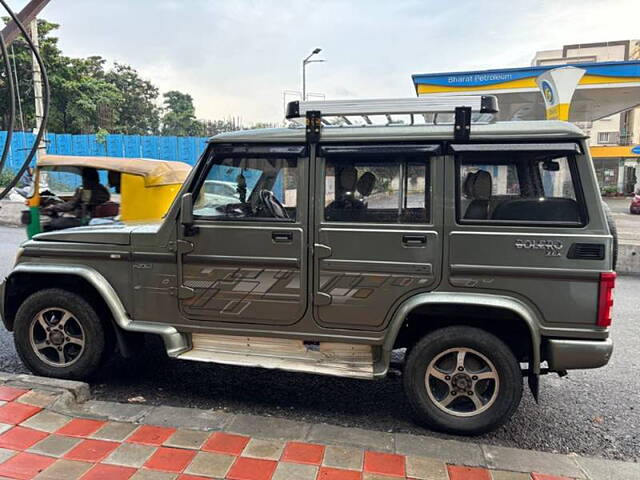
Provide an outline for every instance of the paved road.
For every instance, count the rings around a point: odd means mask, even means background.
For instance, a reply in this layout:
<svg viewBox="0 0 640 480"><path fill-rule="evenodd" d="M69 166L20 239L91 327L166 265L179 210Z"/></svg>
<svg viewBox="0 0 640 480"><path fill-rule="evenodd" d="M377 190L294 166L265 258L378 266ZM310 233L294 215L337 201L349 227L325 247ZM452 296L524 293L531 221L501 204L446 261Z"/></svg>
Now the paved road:
<svg viewBox="0 0 640 480"><path fill-rule="evenodd" d="M397 372L382 381L372 382L187 362L167 359L159 342L152 339L143 353L133 361L112 360L93 384L93 391L99 399L124 401L141 394L148 403L220 409L241 413L252 413L387 431L408 432L444 437L416 426L412 422L407 404L404 400L401 381ZM598 370L573 372L567 377L547 376L542 379L541 405L536 405L527 392L518 411L510 423L493 433L471 441L514 447L640 461L640 409L638 387L640 383L640 324L638 302L640 278L622 277L618 284L615 309L615 322L612 334L617 346L612 361L607 367ZM16 246L24 236L20 230L0 227L0 268L2 277L11 265ZM25 372L14 351L11 335L0 329L0 371Z"/></svg>

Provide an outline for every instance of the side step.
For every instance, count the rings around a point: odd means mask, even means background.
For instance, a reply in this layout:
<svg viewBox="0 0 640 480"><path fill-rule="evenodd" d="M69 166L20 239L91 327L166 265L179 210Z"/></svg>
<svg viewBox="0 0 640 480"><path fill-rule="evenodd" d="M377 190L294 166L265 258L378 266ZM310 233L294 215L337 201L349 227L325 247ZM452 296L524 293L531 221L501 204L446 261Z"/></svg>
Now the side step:
<svg viewBox="0 0 640 480"><path fill-rule="evenodd" d="M235 365L246 366L330 375L335 376L368 379L374 378L372 346L355 344L320 342L319 344L307 345L303 341L277 338L247 337L193 333L192 338L192 349L176 356L180 359Z"/></svg>

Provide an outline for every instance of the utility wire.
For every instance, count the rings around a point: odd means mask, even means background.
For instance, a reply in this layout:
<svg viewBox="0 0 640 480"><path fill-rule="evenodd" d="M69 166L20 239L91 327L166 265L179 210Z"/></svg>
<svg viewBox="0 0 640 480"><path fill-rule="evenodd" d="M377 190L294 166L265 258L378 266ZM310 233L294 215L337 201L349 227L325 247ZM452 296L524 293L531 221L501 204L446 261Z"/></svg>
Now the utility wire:
<svg viewBox="0 0 640 480"><path fill-rule="evenodd" d="M16 15L7 4L6 0L0 0L0 4L5 8L18 27L32 51L34 55L42 73L43 89L43 112L42 121L33 145L29 153L22 166L14 178L10 183L0 194L0 199L4 198L17 184L28 168L31 162L35 156L38 150L44 134L49 112L50 92L48 78L45 66L41 56L25 28ZM39 188L36 184L35 188Z"/></svg>
<svg viewBox="0 0 640 480"><path fill-rule="evenodd" d="M2 172L9 153L13 134L15 119L15 91L12 71L10 61L4 39L3 35L0 32L0 51L2 54L5 65L5 74L7 82L9 97L9 122L7 134L2 154L0 158L0 172Z"/></svg>

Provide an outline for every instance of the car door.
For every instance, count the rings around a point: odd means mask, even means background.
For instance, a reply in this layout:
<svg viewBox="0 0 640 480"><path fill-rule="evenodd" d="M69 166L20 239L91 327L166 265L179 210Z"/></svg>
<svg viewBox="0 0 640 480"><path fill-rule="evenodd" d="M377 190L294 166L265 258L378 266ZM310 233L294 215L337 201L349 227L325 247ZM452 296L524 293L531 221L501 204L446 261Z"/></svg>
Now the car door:
<svg viewBox="0 0 640 480"><path fill-rule="evenodd" d="M342 328L377 330L382 328L394 306L415 293L434 289L441 279L442 229L441 183L433 180L442 178L442 160L437 156L439 145L419 145L381 144L377 145L322 145L316 159L315 190L313 259L314 263L314 318L321 326Z"/></svg>
<svg viewBox="0 0 640 480"><path fill-rule="evenodd" d="M307 247L306 242L308 165L303 146L290 145L256 146L251 147L220 145L209 150L205 167L192 190L194 226L181 231L179 275L181 280L179 305L182 313L187 319L204 322L285 325L296 323L303 316L307 306Z"/></svg>

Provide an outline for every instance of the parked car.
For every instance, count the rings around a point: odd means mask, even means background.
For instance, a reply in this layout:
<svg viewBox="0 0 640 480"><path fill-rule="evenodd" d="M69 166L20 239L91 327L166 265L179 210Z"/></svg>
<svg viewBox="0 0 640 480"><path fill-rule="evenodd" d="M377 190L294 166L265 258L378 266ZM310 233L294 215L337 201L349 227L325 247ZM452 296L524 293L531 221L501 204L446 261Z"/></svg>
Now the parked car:
<svg viewBox="0 0 640 480"><path fill-rule="evenodd" d="M636 192L634 196L631 201L630 207L629 207L631 215L632 214L640 214L640 192Z"/></svg>
<svg viewBox="0 0 640 480"><path fill-rule="evenodd" d="M373 101L295 102L289 106L289 117L306 119L301 127L232 132L214 137L163 219L145 224L77 228L40 234L22 245L13 270L0 288L0 311L24 364L37 375L83 380L96 373L115 345L125 357L139 347L138 334L162 336L167 354L172 358L374 380L386 377L393 349L407 349L402 381L417 421L435 429L465 435L485 433L508 421L520 403L525 379L537 400L540 375L601 367L609 361L613 347L609 333L615 279L614 248L616 241L602 203L585 133L572 124L556 121L470 123L471 112L495 113L497 103L493 97L441 97ZM382 112L423 117L422 113L455 112L456 124L405 124L324 126L323 116L363 115L366 123ZM207 194L211 180L233 177L237 194Z"/></svg>

